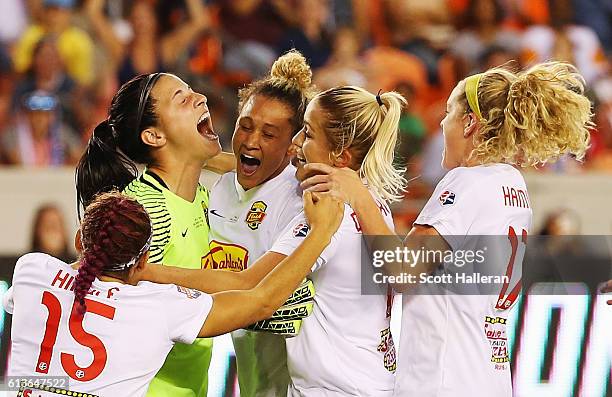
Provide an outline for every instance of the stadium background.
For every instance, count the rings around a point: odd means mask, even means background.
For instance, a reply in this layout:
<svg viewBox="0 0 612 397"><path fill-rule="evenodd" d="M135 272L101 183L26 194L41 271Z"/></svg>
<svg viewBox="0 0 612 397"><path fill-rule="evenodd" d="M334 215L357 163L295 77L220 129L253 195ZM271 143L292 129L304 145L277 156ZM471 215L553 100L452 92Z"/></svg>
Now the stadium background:
<svg viewBox="0 0 612 397"><path fill-rule="evenodd" d="M214 123L224 146L229 151L236 106L236 89L264 73L277 56L293 46L303 52L313 67L315 84L321 89L340 84L356 84L374 91L395 89L406 96L410 104L402 116L398 154L412 179L406 199L394 208L397 231L404 234L444 172L440 166L442 140L439 122L443 116L445 99L457 81L468 74L511 61L516 68L552 58L575 63L585 77L597 124L592 133L592 144L584 163L566 157L556 164L525 171L536 223L531 233L612 235L612 213L609 202L612 195L612 1L604 0L268 0L0 0L0 187L0 295L9 287L16 256L36 248L68 259L75 254L70 246L76 225L73 168L95 124L104 118L110 100L120 84L137 73L162 70L177 73L195 89L208 95ZM612 349L610 308L593 294L555 298L531 297L516 308L511 329L515 394L522 396L612 396L611 375ZM211 396L231 395L237 389L230 342L226 338L218 340L211 377ZM1 313L0 375L4 375L8 351L10 318ZM210 186L215 177L205 173L202 181ZM47 206L38 223L36 214L42 205Z"/></svg>

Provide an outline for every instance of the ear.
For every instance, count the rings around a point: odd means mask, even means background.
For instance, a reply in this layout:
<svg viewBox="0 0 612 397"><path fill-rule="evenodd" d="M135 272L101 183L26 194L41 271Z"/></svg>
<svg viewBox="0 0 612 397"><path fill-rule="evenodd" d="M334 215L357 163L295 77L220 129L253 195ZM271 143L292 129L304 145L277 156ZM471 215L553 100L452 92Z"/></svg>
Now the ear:
<svg viewBox="0 0 612 397"><path fill-rule="evenodd" d="M464 117L467 119L467 123L464 128L464 138L468 138L469 137L478 130L479 126L479 122L474 114L475 113L470 112Z"/></svg>
<svg viewBox="0 0 612 397"><path fill-rule="evenodd" d="M128 283L135 285L143 279L142 275L146 269L147 264L149 257L149 252L146 252L136 263L136 264L129 269L128 276Z"/></svg>
<svg viewBox="0 0 612 397"><path fill-rule="evenodd" d="M343 149L341 153L338 155L331 154L333 166L341 168L348 167L352 164L352 156L351 152L347 149Z"/></svg>
<svg viewBox="0 0 612 397"><path fill-rule="evenodd" d="M75 235L74 243L76 252L79 254L83 251L82 244L82 240L81 231L79 227Z"/></svg>
<svg viewBox="0 0 612 397"><path fill-rule="evenodd" d="M147 145L154 147L163 147L166 143L166 136L156 128L147 128L141 132L141 140Z"/></svg>

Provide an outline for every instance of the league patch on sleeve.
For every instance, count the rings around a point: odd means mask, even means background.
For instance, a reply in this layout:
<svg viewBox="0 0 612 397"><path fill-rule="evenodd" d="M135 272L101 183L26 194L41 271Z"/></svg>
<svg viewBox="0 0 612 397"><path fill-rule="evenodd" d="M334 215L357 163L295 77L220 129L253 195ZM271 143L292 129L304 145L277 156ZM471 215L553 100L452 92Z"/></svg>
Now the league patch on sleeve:
<svg viewBox="0 0 612 397"><path fill-rule="evenodd" d="M189 299L196 299L201 296L202 293L200 291L192 289L177 285L177 288L178 292L185 294Z"/></svg>
<svg viewBox="0 0 612 397"><path fill-rule="evenodd" d="M455 200L455 193L451 191L447 190L446 190L439 196L439 200L442 205L450 205L454 204Z"/></svg>
<svg viewBox="0 0 612 397"><path fill-rule="evenodd" d="M306 237L307 234L309 230L309 226L305 223L299 223L294 227L293 232L293 236L296 237Z"/></svg>

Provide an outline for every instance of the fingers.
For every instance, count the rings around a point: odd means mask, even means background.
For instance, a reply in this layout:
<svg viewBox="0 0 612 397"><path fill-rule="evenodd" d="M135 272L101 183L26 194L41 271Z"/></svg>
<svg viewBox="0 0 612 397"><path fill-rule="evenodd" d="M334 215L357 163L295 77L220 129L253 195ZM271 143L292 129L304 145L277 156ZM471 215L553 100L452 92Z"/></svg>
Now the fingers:
<svg viewBox="0 0 612 397"><path fill-rule="evenodd" d="M315 192L326 193L331 191L331 189L332 185L329 183L321 183L323 184L318 184L307 189L305 190L311 192Z"/></svg>
<svg viewBox="0 0 612 397"><path fill-rule="evenodd" d="M308 163L304 165L304 169L309 172L323 174L329 174L333 172L334 171L334 167L321 163Z"/></svg>
<svg viewBox="0 0 612 397"><path fill-rule="evenodd" d="M330 182L331 179L329 175L325 174L317 174L306 179L302 182L301 182L300 186L305 190L309 188L310 187L320 184Z"/></svg>
<svg viewBox="0 0 612 397"><path fill-rule="evenodd" d="M312 192L304 192L303 196L303 200L304 208L305 210L310 208L314 205Z"/></svg>

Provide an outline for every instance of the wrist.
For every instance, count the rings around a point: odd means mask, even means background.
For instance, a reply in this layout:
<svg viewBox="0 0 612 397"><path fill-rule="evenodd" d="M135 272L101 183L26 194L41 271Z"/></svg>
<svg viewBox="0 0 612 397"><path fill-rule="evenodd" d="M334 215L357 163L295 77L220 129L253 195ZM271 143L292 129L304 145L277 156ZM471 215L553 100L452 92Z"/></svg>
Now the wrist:
<svg viewBox="0 0 612 397"><path fill-rule="evenodd" d="M330 243L332 237L335 232L335 229L332 230L324 225L319 226L317 225L312 225L309 232L307 236L310 240L314 240L326 246Z"/></svg>

